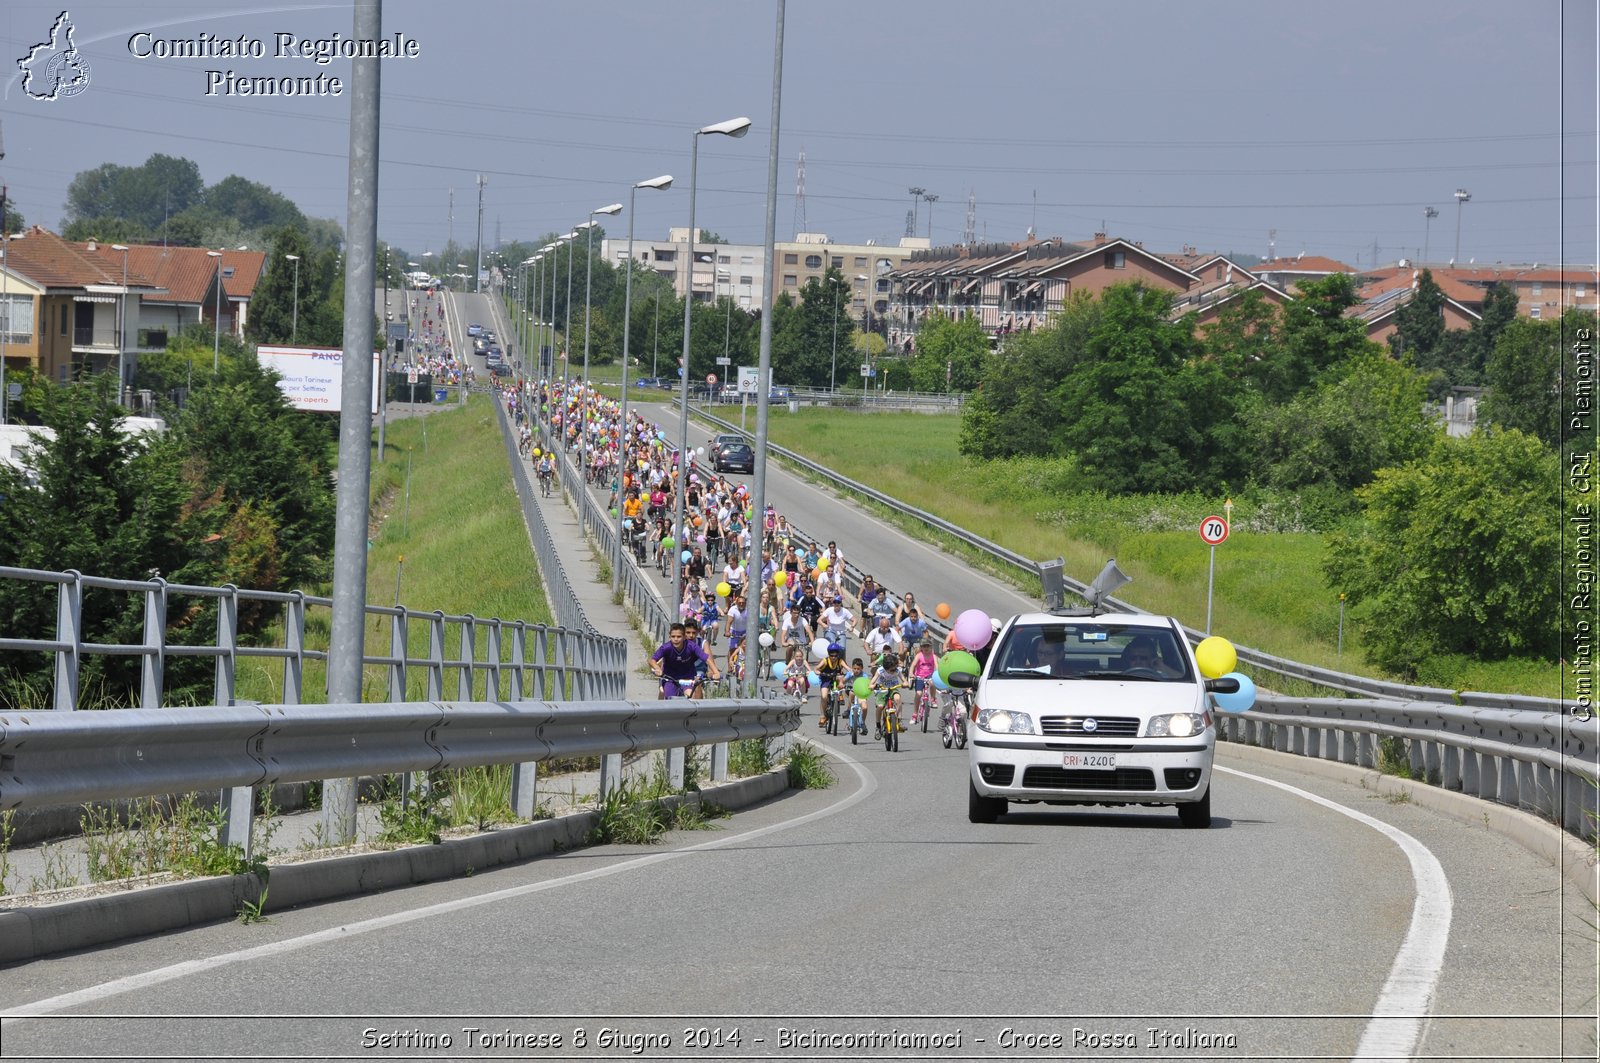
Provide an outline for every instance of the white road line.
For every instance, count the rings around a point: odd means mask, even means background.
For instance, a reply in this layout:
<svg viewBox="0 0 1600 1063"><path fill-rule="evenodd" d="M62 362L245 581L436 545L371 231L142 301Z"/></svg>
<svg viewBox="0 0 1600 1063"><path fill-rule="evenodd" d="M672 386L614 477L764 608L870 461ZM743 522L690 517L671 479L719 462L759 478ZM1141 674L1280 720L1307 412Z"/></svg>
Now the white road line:
<svg viewBox="0 0 1600 1063"><path fill-rule="evenodd" d="M870 797L877 788L877 779L851 758L839 757L855 771L861 784L856 792L825 807L795 819L663 853L652 854L602 868L468 898L463 898L332 928L260 946L163 967L0 1011L0 1029L31 1017L48 1015L234 964L269 958L357 935L392 927L660 864L690 854L732 846L838 814Z"/></svg>
<svg viewBox="0 0 1600 1063"><path fill-rule="evenodd" d="M1219 765L1215 770L1277 788L1347 816L1384 834L1404 852L1411 867L1417 894L1411 922L1352 1059L1364 1061L1412 1060L1420 1043L1444 961L1454 906L1447 877L1432 851L1408 834L1379 820L1297 787Z"/></svg>

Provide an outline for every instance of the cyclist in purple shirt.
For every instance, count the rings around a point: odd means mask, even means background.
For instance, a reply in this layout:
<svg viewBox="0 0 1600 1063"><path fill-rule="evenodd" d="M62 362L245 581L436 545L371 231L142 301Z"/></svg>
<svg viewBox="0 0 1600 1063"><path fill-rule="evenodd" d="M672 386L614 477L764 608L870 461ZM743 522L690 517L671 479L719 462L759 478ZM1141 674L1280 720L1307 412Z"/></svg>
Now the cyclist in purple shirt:
<svg viewBox="0 0 1600 1063"><path fill-rule="evenodd" d="M686 695L692 699L703 698L703 692L697 681L697 665L703 665L711 679L715 680L721 677L715 663L698 644L687 642L685 625L675 622L669 630L669 641L658 648L651 658L651 670L661 681L661 698L666 699Z"/></svg>

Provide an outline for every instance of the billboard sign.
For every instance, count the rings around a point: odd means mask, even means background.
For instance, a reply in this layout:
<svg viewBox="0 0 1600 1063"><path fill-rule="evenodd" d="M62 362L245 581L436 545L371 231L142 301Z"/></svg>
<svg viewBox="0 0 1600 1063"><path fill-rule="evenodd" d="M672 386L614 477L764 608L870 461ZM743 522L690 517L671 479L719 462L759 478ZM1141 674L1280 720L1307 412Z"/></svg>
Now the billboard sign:
<svg viewBox="0 0 1600 1063"><path fill-rule="evenodd" d="M278 373L280 389L296 409L326 412L341 412L343 351L333 348L294 347L261 345L257 350L259 364ZM373 352L373 359L370 411L375 414L378 410L378 390L382 372L380 352Z"/></svg>

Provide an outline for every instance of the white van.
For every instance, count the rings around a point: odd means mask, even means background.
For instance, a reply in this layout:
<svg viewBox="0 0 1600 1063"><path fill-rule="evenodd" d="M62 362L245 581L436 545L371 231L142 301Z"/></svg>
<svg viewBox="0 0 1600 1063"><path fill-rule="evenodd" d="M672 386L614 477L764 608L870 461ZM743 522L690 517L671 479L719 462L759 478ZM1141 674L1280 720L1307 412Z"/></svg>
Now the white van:
<svg viewBox="0 0 1600 1063"><path fill-rule="evenodd" d="M1014 802L1058 805L1175 806L1184 827L1203 828L1210 825L1210 787L1216 736L1209 694L1237 691L1237 679L1203 679L1181 626L1171 617L1146 614L1089 611L1021 614L1003 624L981 676L953 675L951 685L976 691L969 749L969 820L992 823Z"/></svg>

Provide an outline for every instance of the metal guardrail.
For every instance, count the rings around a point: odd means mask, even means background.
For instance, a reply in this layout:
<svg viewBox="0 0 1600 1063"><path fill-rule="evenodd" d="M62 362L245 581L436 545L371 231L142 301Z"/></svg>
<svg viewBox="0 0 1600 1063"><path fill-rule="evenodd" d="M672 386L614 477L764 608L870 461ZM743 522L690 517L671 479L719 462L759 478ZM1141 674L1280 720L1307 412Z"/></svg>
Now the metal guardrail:
<svg viewBox="0 0 1600 1063"><path fill-rule="evenodd" d="M241 790L287 782L426 771L596 755L607 756L779 735L799 727L799 704L793 701L678 701L644 703L607 701L575 706L531 701L511 703L462 701L371 705L223 706L93 713L0 713L0 810L222 788Z"/></svg>
<svg viewBox="0 0 1600 1063"><path fill-rule="evenodd" d="M1555 823L1578 837L1593 839L1597 832L1596 748L1600 748L1600 719L1581 720L1558 712L1457 707L1407 700L1298 699L1262 696L1253 710L1242 714L1220 713L1216 716L1220 736L1227 740L1373 769L1404 767L1414 780L1528 811ZM1392 756L1401 763L1384 764L1380 744L1386 739L1399 743Z"/></svg>
<svg viewBox="0 0 1600 1063"><path fill-rule="evenodd" d="M1358 676L1284 659L1249 647L1235 646L1240 661L1262 671L1354 695L1470 706L1560 712L1563 705L1559 699L1413 686ZM956 526L950 522L841 475L797 453L768 442L768 451L831 483L919 521L1023 573L1028 579L1039 579L1038 563ZM740 431L736 426L700 408L695 414L729 432ZM1065 586L1081 597L1087 590L1087 584L1066 577ZM1107 602L1115 608L1137 613L1146 611L1111 597ZM1204 632L1186 626L1185 631L1193 643L1205 637Z"/></svg>

